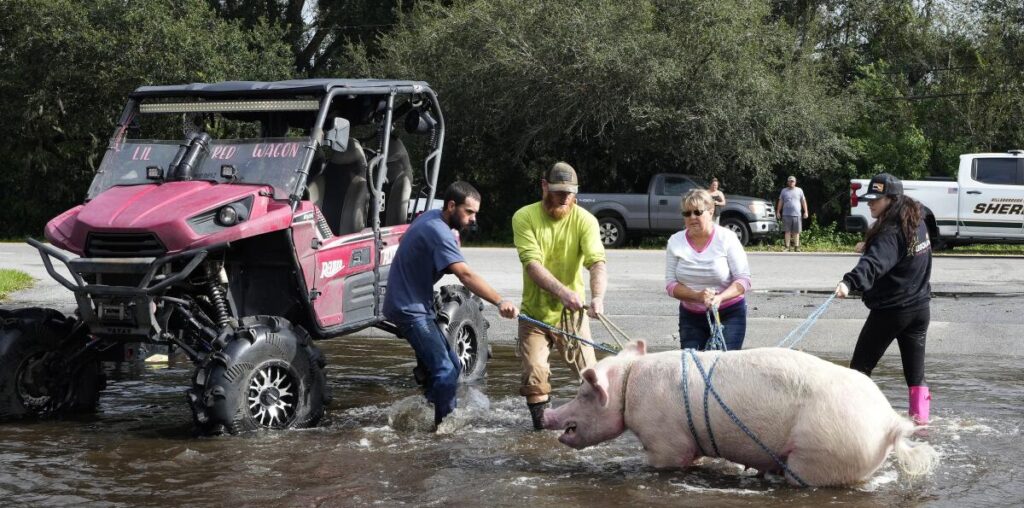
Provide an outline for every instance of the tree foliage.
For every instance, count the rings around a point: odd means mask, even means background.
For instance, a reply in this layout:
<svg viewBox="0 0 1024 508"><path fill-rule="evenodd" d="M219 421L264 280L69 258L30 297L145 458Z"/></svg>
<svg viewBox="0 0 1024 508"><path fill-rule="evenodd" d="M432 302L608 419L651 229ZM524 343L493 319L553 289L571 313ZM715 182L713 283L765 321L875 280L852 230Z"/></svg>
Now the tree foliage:
<svg viewBox="0 0 1024 508"><path fill-rule="evenodd" d="M46 219L81 200L127 92L142 84L306 77L388 77L426 80L440 91L448 128L442 184L460 177L477 183L487 196L483 218L493 236L503 237L511 211L539 196L538 177L554 160L566 159L579 169L585 192L641 189L653 172L679 171L722 180L725 191L773 197L786 174L799 174L813 210L828 223L845 213L848 180L886 170L904 178L953 173L959 153L1024 148L1024 133L1016 114L1024 105L1024 6L1013 0L586 0L135 0L8 0L0 2L0 137L7 163L0 171L0 235L38 234Z"/></svg>
<svg viewBox="0 0 1024 508"><path fill-rule="evenodd" d="M0 3L0 107L5 121L0 123L0 151L6 155L6 165L0 173L0 235L39 234L46 220L81 201L128 93L140 85L240 79L282 79L291 75L292 61L280 31L261 23L244 30L239 23L222 20L201 0L137 0L130 2L115 0L10 0Z"/></svg>
<svg viewBox="0 0 1024 508"><path fill-rule="evenodd" d="M838 133L848 112L840 96L830 91L809 58L794 58L791 49L792 31L783 23L766 21L767 6L745 1L703 2L527 1L497 0L459 3L449 7L428 4L412 11L403 25L380 40L381 54L368 64L374 74L426 79L441 91L447 112L449 128L446 157L455 160L458 176L478 182L495 197L498 217L537 197L539 174L555 160L566 159L580 171L584 190L610 190L645 185L650 175L660 171L681 171L704 176L717 175L731 190L763 193L772 187L776 169L800 167L810 174L837 163L845 148Z"/></svg>
<svg viewBox="0 0 1024 508"><path fill-rule="evenodd" d="M856 113L843 130L851 150L843 164L823 173L818 190L823 201L821 210L830 219L844 213L848 177L867 177L884 170L904 178L918 178L928 175L954 175L960 153L1002 151L1024 146L1023 132L1010 112L1022 107L1024 79L1021 52L1024 9L1019 2L997 0L772 0L771 18L784 20L797 31L798 48L815 53L824 68L826 81L847 91Z"/></svg>

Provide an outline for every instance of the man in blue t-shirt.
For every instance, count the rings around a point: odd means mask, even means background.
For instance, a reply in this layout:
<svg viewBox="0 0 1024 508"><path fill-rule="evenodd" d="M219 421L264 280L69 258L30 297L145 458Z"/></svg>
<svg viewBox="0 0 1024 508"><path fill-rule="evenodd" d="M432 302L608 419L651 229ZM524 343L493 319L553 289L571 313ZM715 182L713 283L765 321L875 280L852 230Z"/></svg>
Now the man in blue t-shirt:
<svg viewBox="0 0 1024 508"><path fill-rule="evenodd" d="M460 362L436 323L433 307L434 284L446 273L453 273L468 290L497 307L501 316L510 319L517 317L519 311L516 305L504 299L481 277L470 269L463 256L452 230L462 231L473 225L480 206L481 195L472 185L460 181L450 185L443 194L444 208L440 210L430 210L417 217L402 238L390 269L383 309L384 316L398 327L401 334L412 346L420 363L427 369L429 376L426 393L426 399L435 405L435 426L456 407L456 389L461 366Z"/></svg>

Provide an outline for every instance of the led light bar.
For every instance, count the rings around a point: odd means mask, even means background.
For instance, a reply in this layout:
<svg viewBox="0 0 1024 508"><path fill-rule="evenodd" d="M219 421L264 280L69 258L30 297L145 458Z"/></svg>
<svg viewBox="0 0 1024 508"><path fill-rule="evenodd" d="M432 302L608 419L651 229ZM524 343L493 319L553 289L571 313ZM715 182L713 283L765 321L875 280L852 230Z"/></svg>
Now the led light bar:
<svg viewBox="0 0 1024 508"><path fill-rule="evenodd" d="M252 100L248 101L213 101L170 103L144 103L139 106L139 112L144 113L202 113L225 112L253 112L276 111L318 111L320 103L316 100Z"/></svg>

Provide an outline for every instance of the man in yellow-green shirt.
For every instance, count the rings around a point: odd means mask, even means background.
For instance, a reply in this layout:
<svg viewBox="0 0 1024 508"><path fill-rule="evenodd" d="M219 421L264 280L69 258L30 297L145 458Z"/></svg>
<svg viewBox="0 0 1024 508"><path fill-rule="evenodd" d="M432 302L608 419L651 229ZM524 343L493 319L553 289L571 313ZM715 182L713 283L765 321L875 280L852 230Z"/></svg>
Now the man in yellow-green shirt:
<svg viewBox="0 0 1024 508"><path fill-rule="evenodd" d="M591 338L587 316L563 322L563 309L576 313L585 306L585 288L580 269L586 267L590 275L591 300L587 314L594 318L603 313L603 299L607 282L605 254L596 218L584 209L576 205L578 178L574 169L566 162L557 162L541 182L543 200L523 207L514 214L512 221L514 240L524 272L521 312L535 319L587 339ZM534 429L541 430L543 410L549 406L550 376L549 352L552 345L556 346L576 374L595 364L596 358L592 347L569 339L568 343L561 335L546 330L536 325L520 321L518 333L518 346L523 368L520 394L526 397Z"/></svg>

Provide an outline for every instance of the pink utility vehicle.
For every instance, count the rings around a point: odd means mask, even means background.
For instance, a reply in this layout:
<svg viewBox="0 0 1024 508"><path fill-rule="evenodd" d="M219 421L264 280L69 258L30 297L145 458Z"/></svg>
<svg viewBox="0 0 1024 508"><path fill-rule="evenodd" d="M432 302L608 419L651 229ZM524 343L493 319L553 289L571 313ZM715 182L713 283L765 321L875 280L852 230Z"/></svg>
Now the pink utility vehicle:
<svg viewBox="0 0 1024 508"><path fill-rule="evenodd" d="M29 240L40 251L48 273L74 294L78 306L73 318L42 308L0 311L0 418L43 416L94 409L105 382L101 361L130 359L139 343L163 345L185 352L196 366L187 398L199 430L204 433L308 427L319 422L330 399L324 374L325 358L313 342L373 327L397 334L381 313L389 266L411 219L434 199L444 139L444 120L435 94L426 83L413 81L316 79L275 82L238 82L141 87L131 94L84 203L49 221L44 232L50 244ZM435 299L439 323L461 359L464 381L482 377L489 352L481 302L459 285L442 287ZM54 258L68 269L55 269Z"/></svg>

